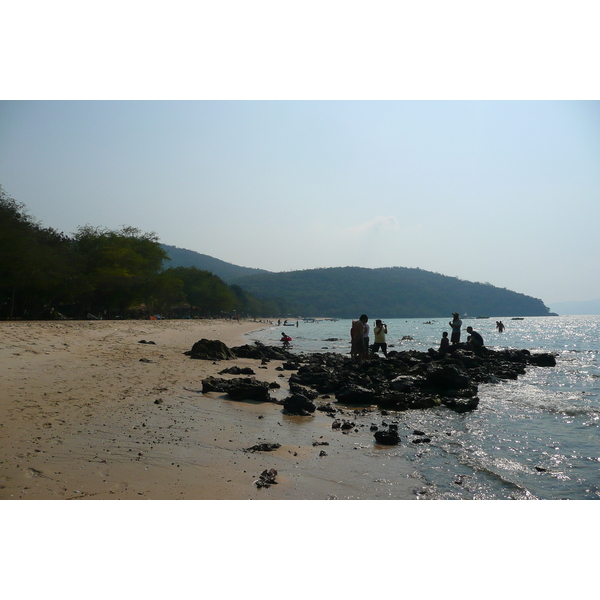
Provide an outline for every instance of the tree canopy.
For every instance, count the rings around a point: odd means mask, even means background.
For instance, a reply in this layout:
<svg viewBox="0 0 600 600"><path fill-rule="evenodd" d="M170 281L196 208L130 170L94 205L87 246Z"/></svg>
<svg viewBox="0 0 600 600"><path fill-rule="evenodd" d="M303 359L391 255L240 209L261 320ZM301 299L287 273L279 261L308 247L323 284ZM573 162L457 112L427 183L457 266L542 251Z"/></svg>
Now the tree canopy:
<svg viewBox="0 0 600 600"><path fill-rule="evenodd" d="M264 303L247 293L231 288L214 274L194 267L163 268L169 258L154 232L147 233L129 225L116 230L88 225L80 226L72 237L43 226L27 213L25 206L7 195L0 186L0 318L26 318L31 319L65 317L131 317L157 313L182 316L209 316L251 310L254 316L265 316L264 310L280 311L269 301Z"/></svg>

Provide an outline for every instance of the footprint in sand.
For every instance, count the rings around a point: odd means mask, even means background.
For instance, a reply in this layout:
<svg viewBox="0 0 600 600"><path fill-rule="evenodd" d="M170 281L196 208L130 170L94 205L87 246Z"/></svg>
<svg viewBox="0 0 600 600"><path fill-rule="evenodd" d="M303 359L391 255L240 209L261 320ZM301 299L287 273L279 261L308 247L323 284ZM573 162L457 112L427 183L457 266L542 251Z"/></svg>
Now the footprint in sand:
<svg viewBox="0 0 600 600"><path fill-rule="evenodd" d="M23 470L25 477L31 478L38 477L42 477L44 473L40 471L33 468L28 468Z"/></svg>
<svg viewBox="0 0 600 600"><path fill-rule="evenodd" d="M112 494L121 493L127 490L128 488L128 484L124 482L120 482L111 487L108 491Z"/></svg>

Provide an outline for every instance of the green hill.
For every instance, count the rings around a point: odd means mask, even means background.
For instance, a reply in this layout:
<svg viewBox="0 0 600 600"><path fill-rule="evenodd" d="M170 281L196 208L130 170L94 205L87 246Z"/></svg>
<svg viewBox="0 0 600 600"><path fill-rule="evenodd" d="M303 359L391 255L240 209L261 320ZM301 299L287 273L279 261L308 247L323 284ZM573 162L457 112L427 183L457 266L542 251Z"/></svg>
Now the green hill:
<svg viewBox="0 0 600 600"><path fill-rule="evenodd" d="M280 306L282 314L355 318L363 312L380 315L386 318L445 317L455 311L467 316L547 316L551 311L541 300L486 283L475 283L419 269L399 267L371 269L356 267L327 268L277 273L239 266L193 251L172 246L160 244L171 260L164 267L193 267L213 273L230 285L234 284L263 300L274 300Z"/></svg>
<svg viewBox="0 0 600 600"><path fill-rule="evenodd" d="M345 267L274 273L258 274L238 279L234 283L261 299L276 299L286 313L307 316L323 316L343 318L357 318L362 312L388 318L446 317L455 312L470 316L546 316L551 313L541 300L489 284L475 283L418 269L397 267L372 269L353 267Z"/></svg>
<svg viewBox="0 0 600 600"><path fill-rule="evenodd" d="M197 252L164 244L161 244L161 248L165 251L170 259L170 262L165 262L165 268L186 267L195 267L201 270L208 271L216 275L228 284L238 278L255 274L269 273L269 271L238 266Z"/></svg>

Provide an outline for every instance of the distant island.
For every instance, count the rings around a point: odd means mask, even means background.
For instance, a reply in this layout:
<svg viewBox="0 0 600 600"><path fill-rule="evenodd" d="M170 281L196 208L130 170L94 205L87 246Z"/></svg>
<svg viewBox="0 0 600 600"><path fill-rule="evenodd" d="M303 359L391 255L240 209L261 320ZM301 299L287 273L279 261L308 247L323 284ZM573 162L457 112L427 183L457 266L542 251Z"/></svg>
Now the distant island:
<svg viewBox="0 0 600 600"><path fill-rule="evenodd" d="M466 316L548 316L552 314L542 300L486 283L475 283L419 269L399 267L369 269L358 267L337 267L276 273L232 265L206 255L166 245L162 245L171 260L169 267L190 266L210 271L228 283L238 286L259 299L272 301L281 307L282 315L325 316L344 318L357 318L363 311L389 318L449 317L455 311Z"/></svg>

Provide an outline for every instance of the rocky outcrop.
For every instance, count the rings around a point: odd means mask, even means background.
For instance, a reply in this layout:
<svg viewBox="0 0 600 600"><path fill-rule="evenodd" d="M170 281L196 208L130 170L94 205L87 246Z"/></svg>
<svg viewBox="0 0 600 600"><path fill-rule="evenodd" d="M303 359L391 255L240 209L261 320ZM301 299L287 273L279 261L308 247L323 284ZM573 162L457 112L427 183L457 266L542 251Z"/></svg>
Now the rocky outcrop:
<svg viewBox="0 0 600 600"><path fill-rule="evenodd" d="M235 354L222 342L219 340L214 340L202 339L195 343L190 351L185 353L187 355L194 359L211 360L228 360L236 358Z"/></svg>
<svg viewBox="0 0 600 600"><path fill-rule="evenodd" d="M414 351L402 352L391 351L386 360L375 358L364 361L354 361L344 356L330 353L306 356L298 371L290 377L290 382L311 388L322 394L334 394L338 403L347 405L374 404L389 410L404 410L444 406L457 412L473 411L478 405L478 384L495 382L501 379L512 379L525 372L527 366L553 366L556 358L550 354L532 354L526 350L493 351L488 349L482 354L475 354L466 344L454 346L452 352L441 355L432 350L428 353Z"/></svg>
<svg viewBox="0 0 600 600"><path fill-rule="evenodd" d="M284 412L293 415L308 416L315 412L316 406L312 401L303 394L299 392L295 392L287 397L284 401Z"/></svg>
<svg viewBox="0 0 600 600"><path fill-rule="evenodd" d="M377 356L369 360L357 361L338 353L318 353L307 355L295 355L283 349L256 344L229 349L217 341L214 348L218 355L260 359L262 362L277 359L282 361L282 370L296 370L289 378L290 394L283 402L285 413L305 416L314 413L316 407L313 401L319 395L333 395L339 405L375 405L384 410L398 411L438 407L444 407L457 412L468 412L477 408L479 401L477 395L479 383L493 383L503 379L515 379L530 366L548 367L556 364L555 354L533 354L527 350L512 349L497 351L486 348L477 354L466 344L457 344L441 355L433 349L428 352L408 351L403 352L391 351L385 360ZM212 377L204 380L202 391L225 392L233 398L266 401L273 401L268 394L270 384L250 378L220 379ZM208 347L204 339L192 348L191 356L197 355Z"/></svg>
<svg viewBox="0 0 600 600"><path fill-rule="evenodd" d="M266 359L273 360L293 360L298 359L296 355L282 348L271 346L266 346L259 342L255 342L254 346L248 344L241 346L232 348L231 351L236 358L246 358L262 360Z"/></svg>
<svg viewBox="0 0 600 600"><path fill-rule="evenodd" d="M213 360L228 360L238 358L246 358L262 360L263 364L271 360L285 360L297 361L298 357L290 352L278 347L268 346L256 341L254 345L245 345L237 347L229 348L219 340L213 340L201 339L193 345L192 349L184 354L194 359Z"/></svg>
<svg viewBox="0 0 600 600"><path fill-rule="evenodd" d="M269 393L269 384L266 382L258 381L250 377L242 378L227 379L212 377L208 377L202 381L202 393L213 392L227 393L233 400L251 400L265 402L275 402Z"/></svg>

